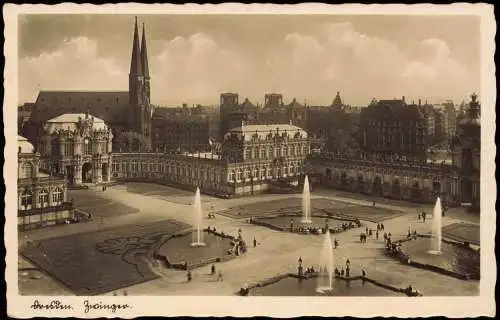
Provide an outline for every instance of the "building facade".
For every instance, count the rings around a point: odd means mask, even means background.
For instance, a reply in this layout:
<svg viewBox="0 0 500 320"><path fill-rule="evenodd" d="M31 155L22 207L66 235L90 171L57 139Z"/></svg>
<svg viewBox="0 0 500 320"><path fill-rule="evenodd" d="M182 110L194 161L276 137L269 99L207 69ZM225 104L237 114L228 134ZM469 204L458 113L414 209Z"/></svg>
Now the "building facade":
<svg viewBox="0 0 500 320"><path fill-rule="evenodd" d="M426 121L419 109L417 105L407 105L404 98L400 100L382 100L370 105L362 110L360 116L359 143L362 158L367 159L380 161L395 160L405 160L426 162L427 136L427 130Z"/></svg>
<svg viewBox="0 0 500 320"><path fill-rule="evenodd" d="M311 168L308 173L312 176L319 176L320 180L312 182L342 190L380 197L384 197L401 200L406 200L419 203L434 203L438 195L446 205L459 206L461 198L461 176L459 170L451 166L416 163L395 162L391 163L379 161L356 160L326 155L311 155L309 161Z"/></svg>
<svg viewBox="0 0 500 320"><path fill-rule="evenodd" d="M461 119L457 127L457 133L453 138L451 143L452 153L452 164L457 167L462 177L461 184L461 200L465 203L470 203L473 210L479 211L480 205L480 170L481 148L481 133L480 110L480 105L476 94L472 94L466 116Z"/></svg>
<svg viewBox="0 0 500 320"><path fill-rule="evenodd" d="M74 218L74 211L72 203L68 202L67 195L67 181L62 177L49 174L40 171L40 154L36 153L32 144L24 137L18 136L18 176L17 180L18 198L18 228L20 231L58 224L65 223L66 221Z"/></svg>
<svg viewBox="0 0 500 320"><path fill-rule="evenodd" d="M194 108L190 108L184 106L181 108L157 108L153 118L153 126L154 130L153 137L153 145L156 152L164 152L177 151L181 152L208 151L210 148L210 139L212 135L211 126L212 123L209 115L201 109L201 106Z"/></svg>
<svg viewBox="0 0 500 320"><path fill-rule="evenodd" d="M292 125L250 125L240 124L240 126L232 129L225 135L222 145L221 155L215 155L211 153L178 154L166 153L121 153L113 155L113 179L120 181L152 181L190 189L199 187L203 192L218 195L238 195L257 194L267 191L272 182L285 181L290 184L298 184L299 177L303 174L304 161L309 153L309 144L307 134L304 130Z"/></svg>
<svg viewBox="0 0 500 320"><path fill-rule="evenodd" d="M112 162L112 143L113 135L110 128L105 124L104 120L92 116L87 113L85 114L67 114L59 116L49 120L44 126L39 135L40 136L38 148L40 155L41 167L49 171L66 177L71 184L96 183L109 182L111 177L110 166Z"/></svg>
<svg viewBox="0 0 500 320"><path fill-rule="evenodd" d="M306 129L307 123L307 107L299 103L294 99L288 104L283 104L283 95L275 93L269 93L264 95L264 104L262 107L254 104L247 99L240 103L238 94L234 93L223 93L220 97L220 126L219 139L222 141L226 133L231 129L239 126L243 121L249 125L289 123L291 120L292 124Z"/></svg>

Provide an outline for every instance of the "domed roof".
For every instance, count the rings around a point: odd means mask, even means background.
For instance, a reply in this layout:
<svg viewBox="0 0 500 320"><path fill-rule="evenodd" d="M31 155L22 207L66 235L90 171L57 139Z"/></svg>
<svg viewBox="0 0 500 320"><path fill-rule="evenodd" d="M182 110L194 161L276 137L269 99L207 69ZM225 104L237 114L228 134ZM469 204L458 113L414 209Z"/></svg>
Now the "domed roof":
<svg viewBox="0 0 500 320"><path fill-rule="evenodd" d="M92 130L108 130L108 127L105 122L101 119L88 114L89 113L67 113L48 120L45 126L46 130L51 133L57 130L73 130L78 129L78 125L81 121L85 121L90 120L92 124Z"/></svg>
<svg viewBox="0 0 500 320"><path fill-rule="evenodd" d="M33 153L34 151L34 146L29 142L27 138L23 137L18 135L17 138L18 144L18 148L20 148L20 153Z"/></svg>

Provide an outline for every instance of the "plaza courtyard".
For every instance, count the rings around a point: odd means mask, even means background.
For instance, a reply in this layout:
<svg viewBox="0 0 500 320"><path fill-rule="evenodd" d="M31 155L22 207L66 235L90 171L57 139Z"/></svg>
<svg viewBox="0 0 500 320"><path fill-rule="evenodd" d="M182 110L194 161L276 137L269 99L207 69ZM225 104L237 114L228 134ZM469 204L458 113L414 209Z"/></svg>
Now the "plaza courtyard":
<svg viewBox="0 0 500 320"><path fill-rule="evenodd" d="M106 191L96 188L70 192L77 208L91 212L94 217L91 221L19 233L19 294L34 295L51 295L122 294L126 291L128 295L233 295L243 286L259 282L281 274L297 272L297 259L302 258L304 267L317 266L324 237L305 237L299 234L278 231L248 223L250 217L293 212L299 214L301 209L301 195L278 195L268 194L243 198L225 199L203 196L201 200L204 213L204 227L216 227L218 231L235 237L240 233L248 245L248 252L227 261L215 263L216 270L223 275L223 282L210 272L211 264L191 270L192 280L186 281L186 271L169 268L156 262L152 254L156 248L160 248L165 238L175 233L189 230L193 220L192 207L193 195L188 192L156 184L129 183L108 187ZM363 245L359 241L359 229L355 228L334 235L340 245L334 252L335 265L342 266L349 258L352 275L360 275L363 268L368 277L389 285L402 288L412 285L426 296L479 295L479 281L466 281L422 269L413 268L387 256L383 239L372 236ZM431 230L430 222L418 221L415 206L399 202L381 201L372 206L372 201L351 197L325 189L312 192L312 213L330 211L340 216L359 218L365 227L375 230L377 223L384 223L386 233L390 231L395 239L406 237L408 229L427 234ZM458 209L453 209L443 219L443 236L458 239L470 239L473 244L478 233L479 217L467 217L468 224L462 223L464 214ZM177 246L172 243L162 248L177 255L180 250L190 250L189 245ZM215 212L215 219L206 219L207 212ZM256 248L252 243L255 238Z"/></svg>

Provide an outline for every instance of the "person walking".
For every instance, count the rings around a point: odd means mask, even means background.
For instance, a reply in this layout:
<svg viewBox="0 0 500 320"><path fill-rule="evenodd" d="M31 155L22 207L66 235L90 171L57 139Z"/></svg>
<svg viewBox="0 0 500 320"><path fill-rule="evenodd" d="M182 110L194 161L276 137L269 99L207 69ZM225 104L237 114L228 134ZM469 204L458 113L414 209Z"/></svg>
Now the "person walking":
<svg viewBox="0 0 500 320"><path fill-rule="evenodd" d="M253 243L254 249L256 247L257 243L257 241L255 237L254 236Z"/></svg>
<svg viewBox="0 0 500 320"><path fill-rule="evenodd" d="M214 264L212 264L211 269L211 275L215 275L216 271L216 268Z"/></svg>
<svg viewBox="0 0 500 320"><path fill-rule="evenodd" d="M223 276L221 271L219 271L217 279L217 281L221 281L222 283L223 279Z"/></svg>
<svg viewBox="0 0 500 320"><path fill-rule="evenodd" d="M187 274L187 281L190 282L191 282L192 279L192 275L190 271L188 271Z"/></svg>

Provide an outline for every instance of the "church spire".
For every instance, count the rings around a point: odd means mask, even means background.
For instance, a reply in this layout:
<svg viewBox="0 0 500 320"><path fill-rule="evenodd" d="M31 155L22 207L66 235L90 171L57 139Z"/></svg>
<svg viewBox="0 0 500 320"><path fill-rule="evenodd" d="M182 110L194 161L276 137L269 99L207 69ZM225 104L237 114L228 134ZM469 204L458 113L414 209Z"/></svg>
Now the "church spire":
<svg viewBox="0 0 500 320"><path fill-rule="evenodd" d="M137 17L135 17L135 24L134 35L132 53L131 61L130 74L132 76L142 75L142 70L140 52L139 41L138 28L137 21Z"/></svg>
<svg viewBox="0 0 500 320"><path fill-rule="evenodd" d="M145 27L143 22L143 24L141 50L141 65L143 73L143 75L147 78L149 78L149 73L148 60L147 49L145 31Z"/></svg>

